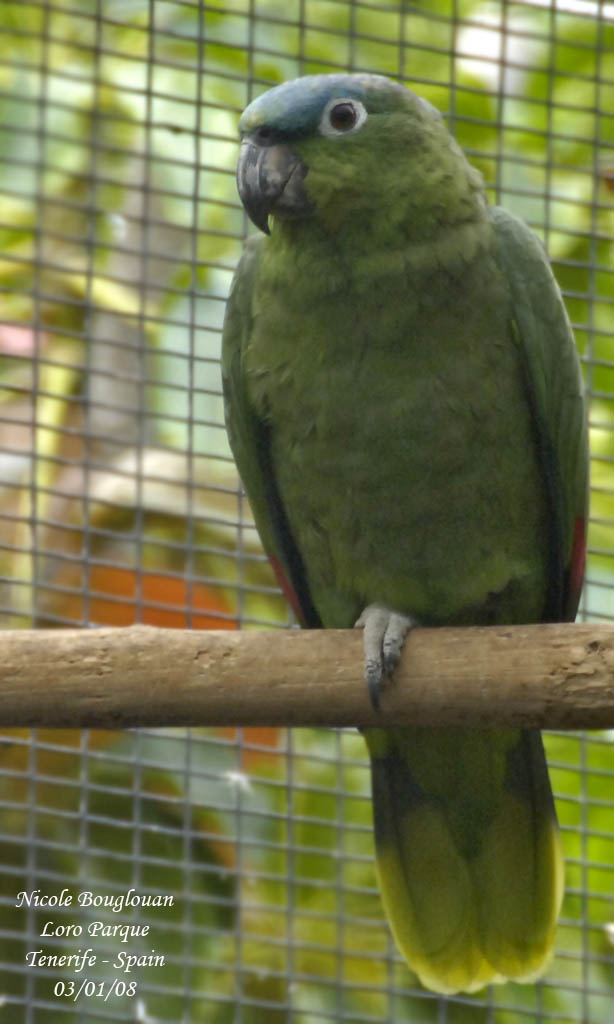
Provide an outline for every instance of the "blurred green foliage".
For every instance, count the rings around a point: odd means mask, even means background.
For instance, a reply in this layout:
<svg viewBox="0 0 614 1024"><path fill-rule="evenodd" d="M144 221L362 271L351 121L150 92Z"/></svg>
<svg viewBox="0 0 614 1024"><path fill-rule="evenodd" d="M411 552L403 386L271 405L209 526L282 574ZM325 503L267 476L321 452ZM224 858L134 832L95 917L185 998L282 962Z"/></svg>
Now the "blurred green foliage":
<svg viewBox="0 0 614 1024"><path fill-rule="evenodd" d="M206 4L161 0L56 0L52 3L6 2L0 5L0 471L0 590L5 626L146 620L176 625L198 624L189 608L225 626L285 624L288 616L250 522L237 533L237 518L246 515L223 429L218 358L224 303L246 225L233 187L237 116L251 97L270 85L298 74L356 68L399 76L444 112L458 140L484 175L491 197L526 219L546 243L573 322L591 396L592 496L589 572L583 615L613 617L614 497L611 468L614 455L614 24L596 3L556 10L545 4L448 0L417 4L328 0L235 0ZM557 952L546 982L446 1002L414 990L415 980L395 954L382 917L374 874L368 773L362 741L355 734L302 730L291 735L184 733L4 735L2 746L1 991L15 1020L26 990L37 1009L28 1021L72 1021L44 973L23 974L24 950L34 948L45 916L15 909L15 894L22 889L118 891L130 886L177 894L173 912L139 916L168 965L139 972L140 1019L255 1023L326 1019L499 1024L536 1020L603 1024L611 1019L612 951L605 926L613 920L612 740L558 735L547 739L568 861L568 887ZM116 1020L137 1020L135 1004L124 998L107 1005ZM92 1000L80 1002L80 1020L107 1020ZM69 939L54 942L54 951L75 952Z"/></svg>

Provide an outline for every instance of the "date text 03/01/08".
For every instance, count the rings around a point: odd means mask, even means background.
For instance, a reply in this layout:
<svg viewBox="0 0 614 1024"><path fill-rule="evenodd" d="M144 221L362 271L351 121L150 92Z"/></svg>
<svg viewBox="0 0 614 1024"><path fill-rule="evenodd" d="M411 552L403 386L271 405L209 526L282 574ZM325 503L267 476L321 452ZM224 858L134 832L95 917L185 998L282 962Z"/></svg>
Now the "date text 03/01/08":
<svg viewBox="0 0 614 1024"><path fill-rule="evenodd" d="M120 979L115 978L110 982L101 981L97 982L84 978L79 985L74 981L56 981L53 991L55 997L66 997L75 1002L83 995L89 998L93 997L102 998L105 1003L112 994L118 997L126 996L130 998L135 996L138 987L136 981L125 982Z"/></svg>

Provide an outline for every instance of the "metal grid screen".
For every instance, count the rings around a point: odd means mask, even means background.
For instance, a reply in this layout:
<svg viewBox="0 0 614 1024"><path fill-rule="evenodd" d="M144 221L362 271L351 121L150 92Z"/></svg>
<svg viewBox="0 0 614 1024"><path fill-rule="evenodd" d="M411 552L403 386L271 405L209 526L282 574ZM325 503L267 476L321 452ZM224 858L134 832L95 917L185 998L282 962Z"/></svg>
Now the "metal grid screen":
<svg viewBox="0 0 614 1024"><path fill-rule="evenodd" d="M234 188L237 114L263 88L298 74L352 68L397 76L440 108L495 199L527 220L547 245L572 318L591 397L592 521L583 617L610 620L614 612L614 5L586 0L442 0L416 5L333 0L67 0L3 3L0 13L0 610L3 628L144 623L178 627L253 628L290 624L239 490L223 427L218 357L225 300L246 227ZM534 986L503 985L472 997L441 999L419 989L390 941L375 887L367 762L361 738L350 731L215 730L110 733L9 731L0 734L0 1020L30 1024L107 1021L314 1024L319 1021L461 1024L609 1023L613 1018L614 867L614 764L611 735L551 735L547 741L568 863L567 892L554 960L544 981ZM70 955L93 948L97 965L46 967L33 953ZM140 928L137 936L92 929L92 922ZM62 896L73 904L37 905L36 894ZM132 888L143 899L139 907L116 900ZM145 957L129 971L121 954Z"/></svg>

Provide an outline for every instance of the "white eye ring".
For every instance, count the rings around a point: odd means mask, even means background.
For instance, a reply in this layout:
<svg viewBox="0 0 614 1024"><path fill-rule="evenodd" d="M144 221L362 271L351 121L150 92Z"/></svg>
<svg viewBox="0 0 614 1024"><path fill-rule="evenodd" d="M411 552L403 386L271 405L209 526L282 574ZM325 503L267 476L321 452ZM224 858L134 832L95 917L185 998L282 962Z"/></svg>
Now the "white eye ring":
<svg viewBox="0 0 614 1024"><path fill-rule="evenodd" d="M339 137L357 132L367 120L367 112L363 104L355 98L347 97L335 97L327 103L322 113L318 128L321 134L328 137ZM335 127L331 120L331 114L336 107L347 108L347 114L354 113L354 119L349 118L347 127Z"/></svg>

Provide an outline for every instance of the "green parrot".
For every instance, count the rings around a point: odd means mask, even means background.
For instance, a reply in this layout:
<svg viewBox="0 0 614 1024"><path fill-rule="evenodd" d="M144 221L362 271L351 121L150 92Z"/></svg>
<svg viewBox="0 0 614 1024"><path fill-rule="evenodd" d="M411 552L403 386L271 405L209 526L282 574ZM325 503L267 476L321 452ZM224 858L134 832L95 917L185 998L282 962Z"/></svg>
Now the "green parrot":
<svg viewBox="0 0 614 1024"><path fill-rule="evenodd" d="M247 243L234 279L223 334L223 378L229 439L263 543L303 626L364 629L365 677L376 708L383 699L406 635L413 625L510 624L574 619L583 578L588 456L581 376L569 321L541 245L521 220L486 202L482 179L466 160L435 108L403 86L375 74L310 75L275 87L252 102L241 116L238 188L245 210L262 234ZM536 979L549 959L564 886L557 822L540 733L515 729L377 728L364 730L371 759L377 868L383 903L397 944L423 985L439 993L473 991L493 981Z"/></svg>

